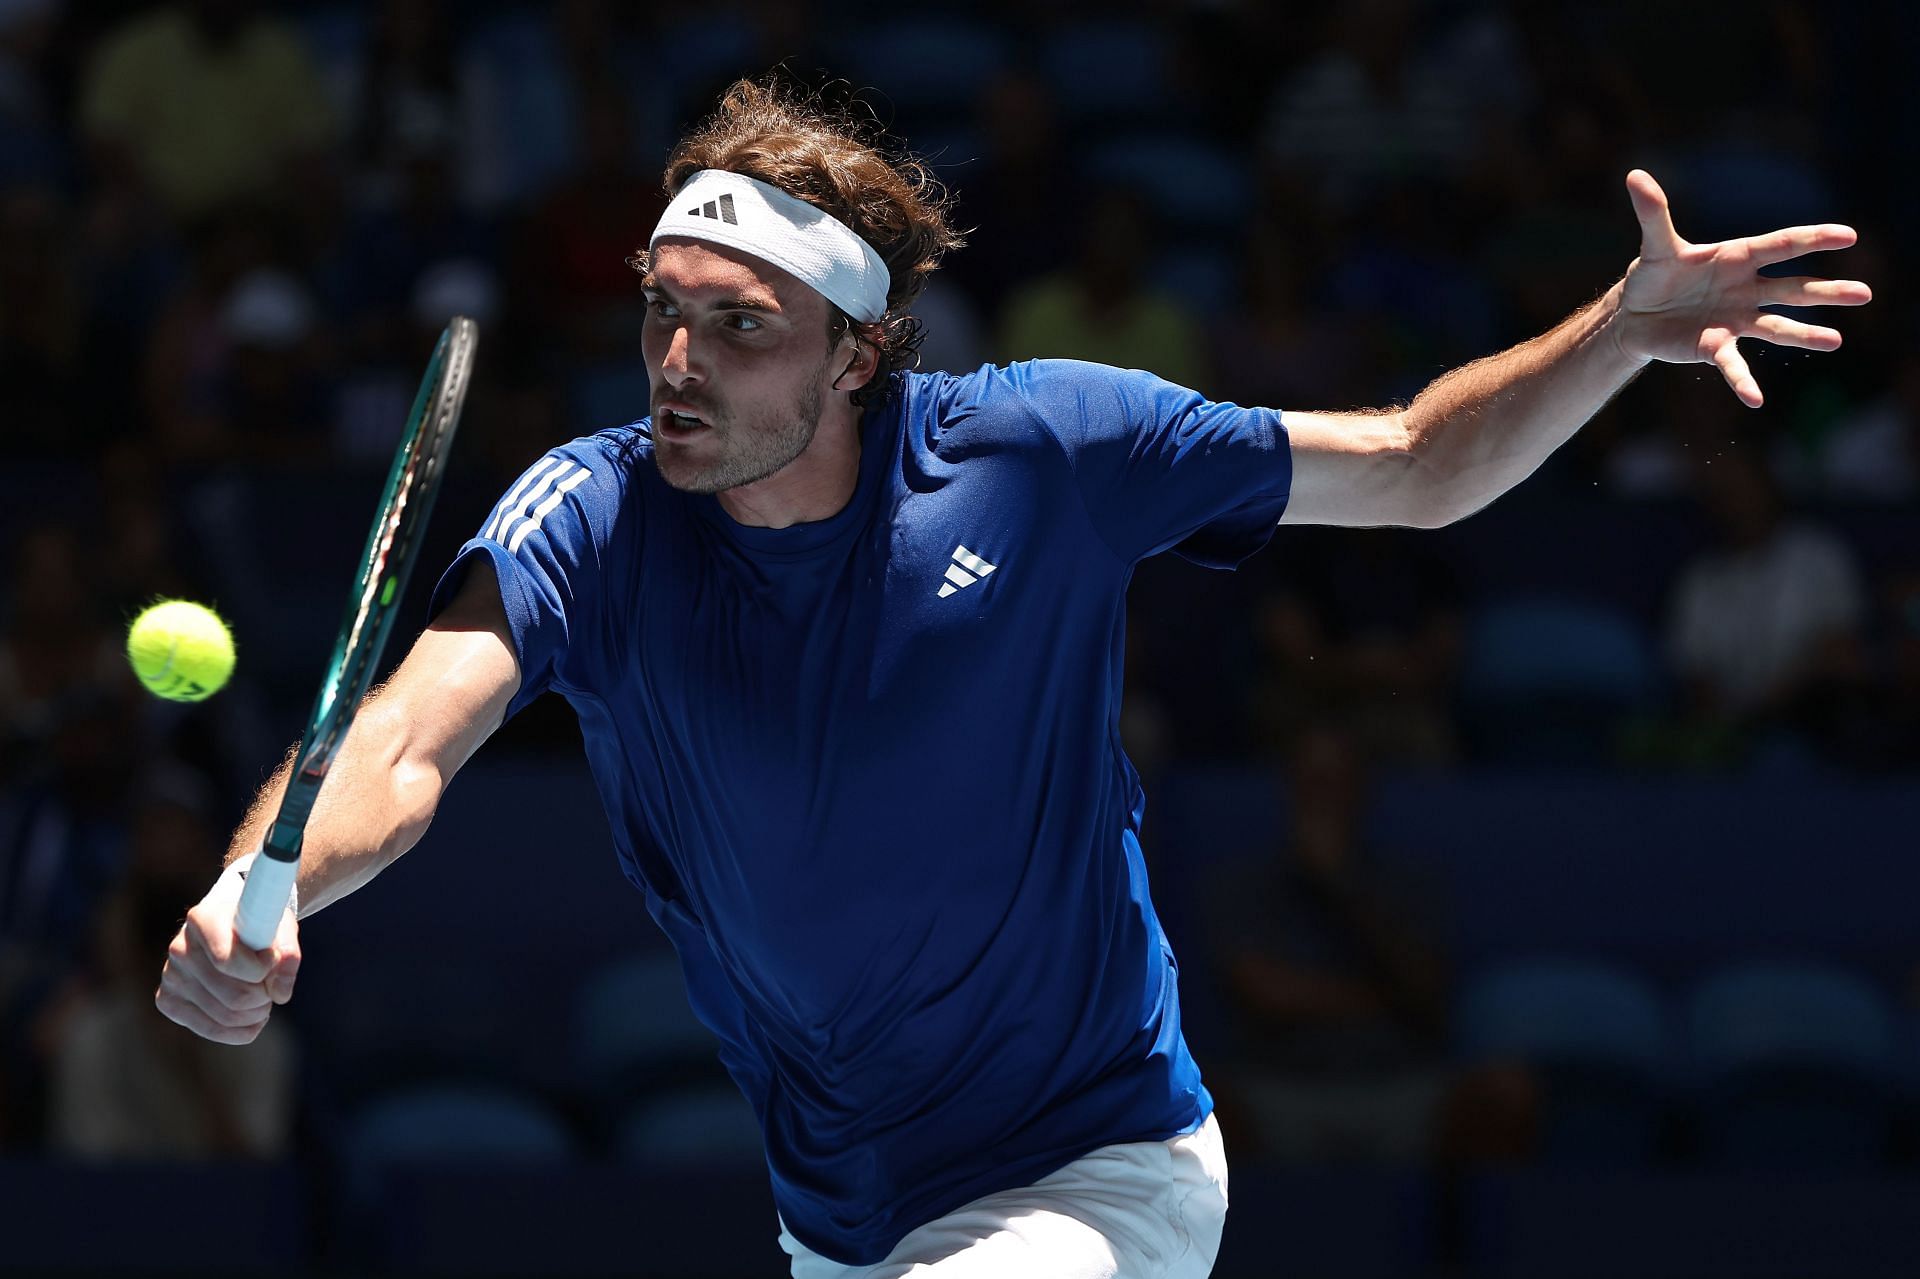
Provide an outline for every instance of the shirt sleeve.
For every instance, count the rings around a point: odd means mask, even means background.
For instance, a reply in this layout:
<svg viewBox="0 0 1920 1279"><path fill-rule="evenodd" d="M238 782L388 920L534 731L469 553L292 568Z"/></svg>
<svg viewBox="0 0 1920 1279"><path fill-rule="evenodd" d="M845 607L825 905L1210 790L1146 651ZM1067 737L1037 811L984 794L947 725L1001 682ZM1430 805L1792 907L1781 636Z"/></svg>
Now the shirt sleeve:
<svg viewBox="0 0 1920 1279"><path fill-rule="evenodd" d="M510 718L556 681L566 682L569 670L579 670L600 607L603 571L621 503L624 473L610 456L590 443L576 442L549 452L519 477L489 513L478 535L466 541L435 587L429 615L436 615L453 598L473 558L484 554L492 561L521 673L521 684L506 712Z"/></svg>
<svg viewBox="0 0 1920 1279"><path fill-rule="evenodd" d="M1010 367L1009 374L1066 449L1080 494L1096 527L1115 553L1131 563L1168 549L1209 567L1232 568L1265 545L1285 508L1291 484L1291 456L1280 412L1208 401L1198 393L1148 373L1074 361L1042 360Z"/></svg>

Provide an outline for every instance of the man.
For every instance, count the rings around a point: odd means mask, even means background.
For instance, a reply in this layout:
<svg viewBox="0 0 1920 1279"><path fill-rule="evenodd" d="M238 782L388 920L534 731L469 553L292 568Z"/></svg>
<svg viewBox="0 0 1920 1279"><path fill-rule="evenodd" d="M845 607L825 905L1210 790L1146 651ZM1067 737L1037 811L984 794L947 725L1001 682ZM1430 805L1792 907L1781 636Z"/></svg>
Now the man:
<svg viewBox="0 0 1920 1279"><path fill-rule="evenodd" d="M1537 1087L1524 1066L1509 1062L1478 1063L1461 1070L1447 1059L1453 1010L1452 961L1442 937L1446 902L1401 850L1376 851L1363 835L1371 771L1355 730L1337 720L1304 726L1288 751L1290 829L1278 849L1220 865L1207 892L1204 942L1216 969L1215 985L1231 1012L1226 1063L1211 1063L1216 1096L1234 1095L1237 1146L1252 1138L1268 1153L1292 1160L1360 1160L1413 1165L1436 1159L1444 1166L1525 1156L1536 1120Z"/></svg>
<svg viewBox="0 0 1920 1279"><path fill-rule="evenodd" d="M1867 590L1850 548L1830 530L1787 510L1763 459L1750 447L1735 445L1696 462L1693 476L1717 535L1716 544L1691 557L1679 573L1666 623L1669 661L1684 690L1685 710L1696 732L1709 741L1743 737L1763 755L1783 753L1788 757L1822 747L1866 691L1868 668L1864 633L1868 609Z"/></svg>
<svg viewBox="0 0 1920 1279"><path fill-rule="evenodd" d="M924 168L888 162L832 117L744 81L668 161L669 204L643 257L652 418L555 449L512 488L439 585L434 622L356 722L307 830L299 909L316 910L362 885L419 838L447 781L501 721L551 686L576 707L625 870L680 953L691 1000L762 1123L784 1245L796 1276L1204 1275L1212 1266L1226 1207L1226 1169L1209 1097L1181 1037L1174 964L1151 905L1137 836L1144 800L1117 738L1124 591L1134 562L1165 549L1227 567L1260 547L1278 522L1442 525L1520 481L1649 360L1714 360L1748 403L1761 398L1732 343L1737 333L1831 349L1838 335L1755 310L1760 301L1865 302L1864 285L1757 280L1758 264L1853 242L1845 227L1804 228L1713 247L1680 242L1651 177L1630 175L1644 251L1624 281L1548 335L1445 377L1404 410L1303 415L1215 404L1144 373L1049 361L955 376L900 373L915 341L906 309L954 236ZM174 941L157 999L165 1013L208 1037L244 1043L290 995L300 956L294 910L268 953L236 948L230 927L240 874L282 790L276 777L234 837L235 860Z"/></svg>

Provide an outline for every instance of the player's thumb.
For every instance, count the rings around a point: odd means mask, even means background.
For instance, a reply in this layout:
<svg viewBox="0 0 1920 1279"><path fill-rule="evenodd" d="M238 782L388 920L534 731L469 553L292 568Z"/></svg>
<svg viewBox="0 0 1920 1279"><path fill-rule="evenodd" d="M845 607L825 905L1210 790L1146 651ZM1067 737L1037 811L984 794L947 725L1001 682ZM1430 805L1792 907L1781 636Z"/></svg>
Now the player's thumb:
<svg viewBox="0 0 1920 1279"><path fill-rule="evenodd" d="M302 957L298 922L292 911L284 912L280 927L269 952L271 966L265 980L266 992L275 1004L286 1004L291 998Z"/></svg>

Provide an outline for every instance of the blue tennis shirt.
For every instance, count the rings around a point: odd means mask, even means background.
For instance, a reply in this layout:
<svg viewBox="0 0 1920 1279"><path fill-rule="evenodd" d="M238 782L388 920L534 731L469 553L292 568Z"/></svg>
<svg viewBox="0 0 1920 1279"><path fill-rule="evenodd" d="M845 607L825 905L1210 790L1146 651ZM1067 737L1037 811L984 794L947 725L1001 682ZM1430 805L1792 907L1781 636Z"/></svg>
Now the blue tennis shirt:
<svg viewBox="0 0 1920 1279"><path fill-rule="evenodd" d="M493 560L523 677L510 716L550 687L575 707L623 868L678 951L692 1004L762 1125L776 1204L791 1233L815 1252L849 1265L880 1262L906 1232L981 1195L1034 1181L1102 1144L1173 1137L1196 1129L1213 1107L1181 1034L1174 956L1155 916L1138 839L1144 795L1119 738L1125 592L1134 563L1164 549L1227 568L1265 544L1286 503L1292 467L1279 413L1216 403L1142 372L1044 360L963 375L905 374L889 407L866 414L857 491L836 516L779 530L736 525L713 498L673 490L654 468L647 421L581 438L547 453L508 492L436 587L437 612L476 555Z"/></svg>

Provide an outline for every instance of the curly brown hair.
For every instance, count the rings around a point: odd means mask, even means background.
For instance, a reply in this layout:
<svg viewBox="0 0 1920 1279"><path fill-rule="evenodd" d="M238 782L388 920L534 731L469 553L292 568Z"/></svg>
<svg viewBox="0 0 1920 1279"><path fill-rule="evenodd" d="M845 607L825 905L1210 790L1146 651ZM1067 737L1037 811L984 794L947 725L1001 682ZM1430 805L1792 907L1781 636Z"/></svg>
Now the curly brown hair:
<svg viewBox="0 0 1920 1279"><path fill-rule="evenodd" d="M726 90L716 111L672 149L663 175L669 199L697 172L709 169L737 172L769 184L820 208L852 229L878 253L890 272L886 314L879 320L860 324L830 303L829 342L850 330L879 349L882 364L876 376L851 395L859 406L882 404L892 392L896 373L917 366L923 327L908 311L945 253L963 246L965 236L950 223L951 196L923 161L893 144L878 126L770 77L758 80L740 79ZM650 266L644 247L628 261L644 274Z"/></svg>

